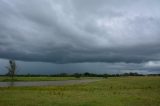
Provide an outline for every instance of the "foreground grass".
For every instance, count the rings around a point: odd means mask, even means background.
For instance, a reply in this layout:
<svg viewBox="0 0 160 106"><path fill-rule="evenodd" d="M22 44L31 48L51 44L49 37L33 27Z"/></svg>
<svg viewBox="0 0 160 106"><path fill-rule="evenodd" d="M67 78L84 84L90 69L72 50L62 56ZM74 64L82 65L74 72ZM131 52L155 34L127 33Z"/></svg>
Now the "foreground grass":
<svg viewBox="0 0 160 106"><path fill-rule="evenodd" d="M79 78L71 77L16 77L15 76L14 81L56 81L69 80L75 80L88 79L93 79L93 77L83 77ZM0 82L8 82L13 80L9 77L5 77L7 76L3 77L0 77Z"/></svg>
<svg viewBox="0 0 160 106"><path fill-rule="evenodd" d="M117 106L160 106L160 77L123 77L121 78L110 78L95 82L87 84L73 85L64 86L58 87L52 87L54 86L48 87L18 87L0 88L0 106L65 106Z"/></svg>

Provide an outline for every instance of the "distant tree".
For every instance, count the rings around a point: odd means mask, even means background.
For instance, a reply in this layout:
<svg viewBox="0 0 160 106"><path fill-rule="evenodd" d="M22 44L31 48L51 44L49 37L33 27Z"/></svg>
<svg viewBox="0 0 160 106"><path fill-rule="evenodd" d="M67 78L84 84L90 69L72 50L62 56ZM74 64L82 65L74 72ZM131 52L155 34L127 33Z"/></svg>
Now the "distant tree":
<svg viewBox="0 0 160 106"><path fill-rule="evenodd" d="M80 78L81 76L82 75L78 73L74 73L74 77L76 78Z"/></svg>
<svg viewBox="0 0 160 106"><path fill-rule="evenodd" d="M89 77L90 75L90 73L89 72L85 72L84 75L85 77Z"/></svg>
<svg viewBox="0 0 160 106"><path fill-rule="evenodd" d="M17 68L15 60L9 60L9 65L6 67L8 70L7 76L8 74L12 79L13 80L16 74L16 70Z"/></svg>
<svg viewBox="0 0 160 106"><path fill-rule="evenodd" d="M69 75L66 73L60 73L59 76L62 77L67 77Z"/></svg>
<svg viewBox="0 0 160 106"><path fill-rule="evenodd" d="M108 78L110 76L107 74L103 74L103 78Z"/></svg>

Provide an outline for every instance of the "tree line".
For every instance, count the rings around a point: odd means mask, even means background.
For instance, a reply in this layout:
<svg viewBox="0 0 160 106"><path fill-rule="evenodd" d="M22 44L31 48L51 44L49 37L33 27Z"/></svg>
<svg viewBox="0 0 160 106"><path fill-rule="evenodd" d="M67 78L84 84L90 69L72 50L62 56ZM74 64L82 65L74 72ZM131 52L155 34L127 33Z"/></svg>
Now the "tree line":
<svg viewBox="0 0 160 106"><path fill-rule="evenodd" d="M25 77L44 77L42 76L48 77L46 76L51 77L74 77L78 78L83 77L105 77L103 78L114 77L129 76L160 76L160 74L149 74L145 75L137 73L138 72L133 72L118 74L105 74L107 73L103 74L89 73L90 72L80 73L69 74L65 73L55 74L45 75L31 74L29 73L24 75L20 75L18 74L17 76L16 72L17 66L15 60L9 60L9 65L6 67L8 71L7 74L3 75L0 75L1 76L10 76L13 80L15 76L18 77L22 76Z"/></svg>

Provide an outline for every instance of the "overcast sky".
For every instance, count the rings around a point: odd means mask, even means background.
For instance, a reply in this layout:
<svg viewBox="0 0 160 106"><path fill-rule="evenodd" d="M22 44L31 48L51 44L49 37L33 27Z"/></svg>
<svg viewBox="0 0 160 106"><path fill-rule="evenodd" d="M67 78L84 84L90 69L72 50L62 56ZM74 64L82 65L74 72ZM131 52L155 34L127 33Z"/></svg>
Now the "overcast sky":
<svg viewBox="0 0 160 106"><path fill-rule="evenodd" d="M0 0L0 69L0 73L5 73L3 68L7 63L7 59L15 59L19 65L21 73L35 73L46 74L64 72L69 73L80 72L109 73L137 72L144 73L160 73L160 0Z"/></svg>

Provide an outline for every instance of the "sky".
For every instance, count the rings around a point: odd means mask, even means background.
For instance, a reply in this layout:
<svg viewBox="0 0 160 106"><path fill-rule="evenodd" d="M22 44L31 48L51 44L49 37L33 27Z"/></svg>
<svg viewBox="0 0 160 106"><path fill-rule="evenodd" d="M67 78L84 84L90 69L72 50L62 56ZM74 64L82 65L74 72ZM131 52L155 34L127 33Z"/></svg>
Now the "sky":
<svg viewBox="0 0 160 106"><path fill-rule="evenodd" d="M17 61L18 68L18 73L24 74L28 73L39 74L52 74L65 72L66 73L73 73L77 72L81 73L85 72L102 73L113 73L136 72L147 74L148 73L160 73L160 0L0 0L0 74L6 73L6 69L4 68L8 63L9 58Z"/></svg>

